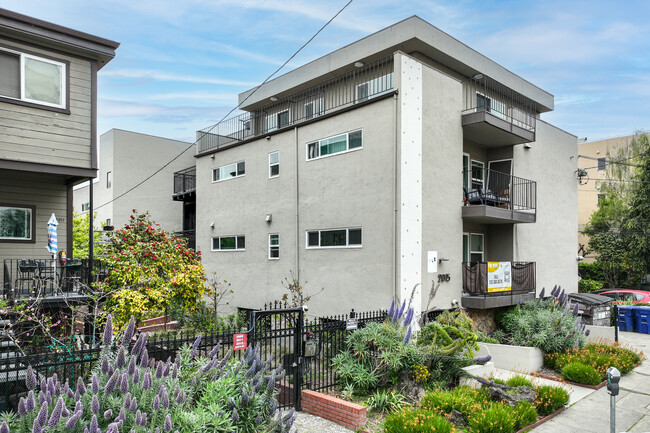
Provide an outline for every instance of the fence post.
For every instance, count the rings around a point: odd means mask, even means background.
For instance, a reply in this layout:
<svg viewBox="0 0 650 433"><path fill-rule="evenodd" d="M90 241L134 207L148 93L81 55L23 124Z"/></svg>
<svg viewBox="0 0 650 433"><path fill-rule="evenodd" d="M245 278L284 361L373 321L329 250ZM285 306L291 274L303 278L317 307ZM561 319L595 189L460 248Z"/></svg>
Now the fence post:
<svg viewBox="0 0 650 433"><path fill-rule="evenodd" d="M298 312L298 317L294 331L294 352L297 365L294 371L294 382L293 386L295 409L300 412L301 409L301 396L303 377L304 359L303 346L302 342L303 338L304 312L304 309L300 308Z"/></svg>

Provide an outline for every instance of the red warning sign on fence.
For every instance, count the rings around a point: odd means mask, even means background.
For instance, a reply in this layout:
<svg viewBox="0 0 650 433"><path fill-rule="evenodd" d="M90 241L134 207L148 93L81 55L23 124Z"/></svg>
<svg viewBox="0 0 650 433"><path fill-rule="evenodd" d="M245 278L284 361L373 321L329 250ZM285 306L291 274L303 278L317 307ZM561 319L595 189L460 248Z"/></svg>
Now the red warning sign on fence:
<svg viewBox="0 0 650 433"><path fill-rule="evenodd" d="M243 333L241 334L234 334L233 337L233 350L242 350L247 348L247 334Z"/></svg>

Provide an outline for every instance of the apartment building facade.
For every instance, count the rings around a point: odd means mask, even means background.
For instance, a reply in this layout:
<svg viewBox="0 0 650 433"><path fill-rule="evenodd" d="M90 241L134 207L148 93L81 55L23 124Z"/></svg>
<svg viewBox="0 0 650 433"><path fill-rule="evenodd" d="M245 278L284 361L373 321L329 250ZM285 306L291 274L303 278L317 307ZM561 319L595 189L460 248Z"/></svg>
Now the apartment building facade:
<svg viewBox="0 0 650 433"><path fill-rule="evenodd" d="M169 188L174 182L174 173L190 168L189 173L194 170L194 148L191 143L117 129L111 129L100 136L99 155L99 172L93 186L93 199L96 222L110 226L121 227L128 223L133 208L143 212L148 211L154 221L167 231L188 233L193 229L194 207L190 201L175 201L169 194ZM86 184L74 190L74 210L81 215L90 209L89 186Z"/></svg>
<svg viewBox="0 0 650 433"><path fill-rule="evenodd" d="M48 242L47 223L53 213L58 221L58 249L72 251L72 186L97 175L97 72L115 56L119 43L5 10L0 8L0 263L5 263L2 281L8 284L13 278L13 272L17 269L12 260L36 260L53 258L46 248Z"/></svg>
<svg viewBox="0 0 650 433"><path fill-rule="evenodd" d="M239 96L245 114L197 132L196 187L196 241L207 271L229 281L235 293L231 306L254 309L285 294L281 281L291 275L304 284L307 295L325 289L308 303L313 314L334 314L356 309L386 308L392 299L407 300L418 311L462 305L474 309L488 309L530 299L544 286L562 285L569 291L577 291L576 137L542 121L539 115L553 109L553 96L528 82L417 17L412 17L338 50ZM502 263L511 285L492 291L493 263ZM429 300L432 287L438 288L433 302Z"/></svg>

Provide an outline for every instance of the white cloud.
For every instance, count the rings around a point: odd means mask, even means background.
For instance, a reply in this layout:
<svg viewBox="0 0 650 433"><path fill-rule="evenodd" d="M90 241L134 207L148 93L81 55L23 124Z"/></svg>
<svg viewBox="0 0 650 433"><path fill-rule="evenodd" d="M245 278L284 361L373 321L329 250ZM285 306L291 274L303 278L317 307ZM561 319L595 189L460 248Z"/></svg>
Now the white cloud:
<svg viewBox="0 0 650 433"><path fill-rule="evenodd" d="M163 81L196 83L235 86L251 87L259 84L254 82L225 79L203 77L190 75L184 75L168 73L154 70L132 69L109 69L100 71L103 77L149 79Z"/></svg>

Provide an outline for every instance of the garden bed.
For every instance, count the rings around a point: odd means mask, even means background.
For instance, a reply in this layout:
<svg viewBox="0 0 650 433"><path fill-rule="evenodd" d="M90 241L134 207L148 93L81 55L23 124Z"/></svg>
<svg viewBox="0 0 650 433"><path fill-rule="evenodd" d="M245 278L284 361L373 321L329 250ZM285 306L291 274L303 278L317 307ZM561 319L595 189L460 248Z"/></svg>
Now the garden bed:
<svg viewBox="0 0 650 433"><path fill-rule="evenodd" d="M536 422L521 429L516 432L517 433L523 433L531 430L539 426L553 418L561 413L565 410L566 410L566 406L562 406L553 413L545 417L544 417Z"/></svg>
<svg viewBox="0 0 650 433"><path fill-rule="evenodd" d="M565 384L591 389L597 390L601 388L606 385L606 379L597 385L589 385L567 380L558 375L552 375L536 372L534 372L529 375L536 377L556 381Z"/></svg>

